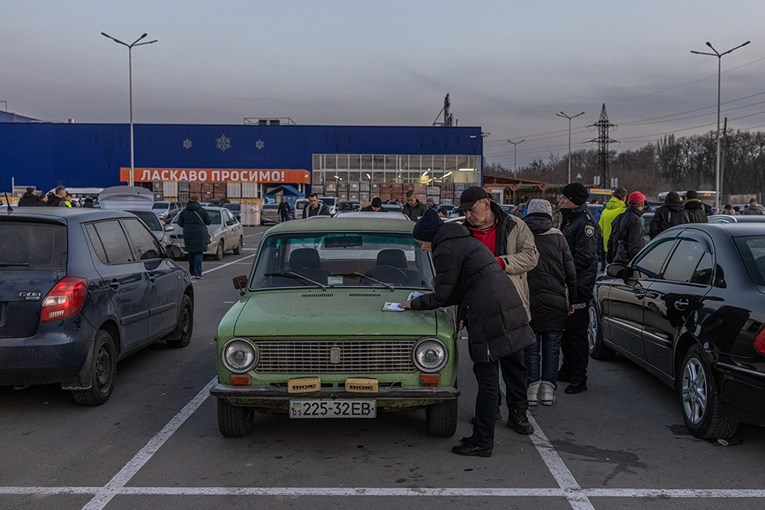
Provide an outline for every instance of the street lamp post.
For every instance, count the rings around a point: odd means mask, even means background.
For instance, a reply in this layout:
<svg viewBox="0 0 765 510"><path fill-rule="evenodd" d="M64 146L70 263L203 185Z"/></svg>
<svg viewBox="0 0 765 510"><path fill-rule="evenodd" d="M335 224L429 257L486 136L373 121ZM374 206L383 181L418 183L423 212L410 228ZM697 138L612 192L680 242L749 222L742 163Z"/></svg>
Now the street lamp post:
<svg viewBox="0 0 765 510"><path fill-rule="evenodd" d="M586 112L582 112L572 116L570 116L561 111L555 114L557 116L568 119L568 176L567 183L571 183L571 119L575 118L584 114Z"/></svg>
<svg viewBox="0 0 765 510"><path fill-rule="evenodd" d="M715 170L716 184L715 190L716 192L715 207L719 212L722 191L720 157L720 117L721 95L721 57L730 53L744 46L748 45L752 41L745 41L747 42L721 53L714 48L710 42L705 43L714 53L689 50L694 54L714 56L718 58L717 116L716 135L716 172Z"/></svg>
<svg viewBox="0 0 765 510"><path fill-rule="evenodd" d="M517 145L525 141L525 139L515 142L510 139L506 140L506 141L514 146L514 164L513 171L514 177L518 178L517 177Z"/></svg>
<svg viewBox="0 0 765 510"><path fill-rule="evenodd" d="M134 186L134 140L133 117L132 83L132 48L136 46L148 45L157 42L157 40L138 42L147 37L147 33L142 34L139 38L132 43L128 44L105 33L101 31L101 35L110 39L117 43L127 47L129 52L129 97L130 119L130 162L129 185Z"/></svg>

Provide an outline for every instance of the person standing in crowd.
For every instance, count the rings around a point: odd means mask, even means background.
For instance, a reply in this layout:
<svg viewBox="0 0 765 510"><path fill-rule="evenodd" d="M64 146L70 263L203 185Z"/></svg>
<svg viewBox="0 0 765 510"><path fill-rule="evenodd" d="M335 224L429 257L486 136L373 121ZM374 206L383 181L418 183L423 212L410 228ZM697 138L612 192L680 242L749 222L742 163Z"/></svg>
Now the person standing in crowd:
<svg viewBox="0 0 765 510"><path fill-rule="evenodd" d="M746 208L744 208L741 214L744 215L763 215L762 209L758 206L756 198L751 198Z"/></svg>
<svg viewBox="0 0 765 510"><path fill-rule="evenodd" d="M535 405L540 402L544 405L550 405L554 403L562 335L568 315L574 311L573 304L577 302L576 287L576 273L573 259L566 241L561 231L553 226L551 203L545 199L533 199L528 203L527 215L524 219L534 236L536 247L539 253L538 264L528 274L528 283L530 292L531 320L530 324L536 336L536 342L524 350L525 363L528 371L527 397L530 405Z"/></svg>
<svg viewBox="0 0 765 510"><path fill-rule="evenodd" d="M653 218L650 223L649 234L650 238L654 238L660 233L669 228L676 225L683 224L685 219L684 208L682 201L678 193L674 191L671 191L666 194L665 204L657 209Z"/></svg>
<svg viewBox="0 0 765 510"><path fill-rule="evenodd" d="M451 449L453 453L466 456L491 457L494 444L494 432L499 394L499 370L518 376L514 371L519 359L522 363L523 349L534 341L533 333L529 325L522 300L515 287L502 271L493 255L460 224L443 222L432 207L427 210L414 226L412 234L424 251L432 251L436 273L433 293L423 295L401 304L404 309L429 310L454 305L459 305L458 316L466 322L469 335L468 345L478 386L472 435L464 438Z"/></svg>
<svg viewBox="0 0 765 510"><path fill-rule="evenodd" d="M698 197L696 190L690 190L686 192L684 208L684 219L683 223L708 223L707 214L705 211L705 206Z"/></svg>
<svg viewBox="0 0 765 510"><path fill-rule="evenodd" d="M615 218L624 212L626 209L627 190L623 187L619 186L612 192L612 196L604 207L598 222L602 236L601 267L605 269L607 259L608 241L611 234L611 226Z"/></svg>
<svg viewBox="0 0 765 510"><path fill-rule="evenodd" d="M435 207L435 204L433 200L429 198L426 201L426 205L428 208L432 208Z"/></svg>
<svg viewBox="0 0 765 510"><path fill-rule="evenodd" d="M179 213L179 217L177 223L183 230L183 235L185 248L188 254L189 268L192 279L198 280L202 278L202 269L203 253L207 250L209 242L209 235L207 227L211 222L208 212L199 204L197 196L191 196L184 210Z"/></svg>
<svg viewBox="0 0 765 510"><path fill-rule="evenodd" d="M67 206L66 202L66 198L68 194L67 190L65 186L57 186L52 193L47 194L47 206L65 207Z"/></svg>
<svg viewBox="0 0 765 510"><path fill-rule="evenodd" d="M588 190L580 183L570 183L563 187L559 205L562 217L562 232L568 243L575 264L577 284L577 297L572 314L568 316L562 342L563 361L557 375L557 380L571 382L563 391L568 394L577 394L587 390L587 371L589 352L587 331L589 324L588 306L593 296L593 290L597 273L600 238L599 228L587 207Z"/></svg>
<svg viewBox="0 0 765 510"><path fill-rule="evenodd" d="M46 194L42 193L39 196L39 201L37 205L38 206L47 206L48 204L48 197Z"/></svg>
<svg viewBox="0 0 765 510"><path fill-rule="evenodd" d="M282 196L278 207L278 211L280 218L281 222L285 222L290 220L291 210L290 206L285 197Z"/></svg>
<svg viewBox="0 0 765 510"><path fill-rule="evenodd" d="M312 193L309 197L309 203L303 210L303 218L315 216L330 216L330 211L326 205L319 201L317 193Z"/></svg>
<svg viewBox="0 0 765 510"><path fill-rule="evenodd" d="M31 187L27 187L25 192L19 200L18 203L18 207L31 206L38 206L40 201L39 197L35 192L35 188Z"/></svg>
<svg viewBox="0 0 765 510"><path fill-rule="evenodd" d="M505 271L521 298L527 319L530 320L529 290L526 273L537 265L538 254L534 241L534 236L522 219L506 214L499 204L493 201L482 187L476 186L467 188L461 195L458 211L463 211L465 215L464 225L473 237L485 245L496 258L499 267ZM527 373L522 352L517 352L502 364L502 376L506 386L506 400L509 412L507 425L520 434L532 434L534 430L527 417L528 404L527 397ZM502 405L500 395L497 405Z"/></svg>
<svg viewBox="0 0 765 510"><path fill-rule="evenodd" d="M417 221L417 219L423 215L428 208L425 204L419 202L413 190L408 190L406 193L406 202L401 211L413 221Z"/></svg>
<svg viewBox="0 0 765 510"><path fill-rule="evenodd" d="M725 204L724 206L723 213L721 214L730 215L737 215L738 213L731 204Z"/></svg>
<svg viewBox="0 0 765 510"><path fill-rule="evenodd" d="M629 263L635 255L641 251L645 244L644 235L644 228L641 219L645 206L645 197L640 191L635 191L628 196L628 207L625 213L616 218L612 227L612 234L609 240L609 262L625 264Z"/></svg>
<svg viewBox="0 0 765 510"><path fill-rule="evenodd" d="M94 206L94 201L92 197L87 197L83 200L82 205L82 207L89 208L93 208Z"/></svg>
<svg viewBox="0 0 765 510"><path fill-rule="evenodd" d="M382 206L382 200L378 197L374 197L369 205L364 206L361 210L363 212L387 212Z"/></svg>
<svg viewBox="0 0 765 510"><path fill-rule="evenodd" d="M439 207L437 212L438 212L439 217L443 219L447 219L449 215L449 212L446 207L440 206L442 207Z"/></svg>

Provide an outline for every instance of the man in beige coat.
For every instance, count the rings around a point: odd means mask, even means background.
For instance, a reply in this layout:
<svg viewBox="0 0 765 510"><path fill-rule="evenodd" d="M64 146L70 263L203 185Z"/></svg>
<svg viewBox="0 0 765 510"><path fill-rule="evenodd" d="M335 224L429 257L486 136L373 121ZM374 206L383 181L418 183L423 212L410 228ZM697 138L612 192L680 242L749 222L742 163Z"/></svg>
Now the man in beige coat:
<svg viewBox="0 0 765 510"><path fill-rule="evenodd" d="M498 204L494 202L484 189L478 186L467 188L461 195L458 210L464 212L466 218L465 225L470 231L472 236L482 242L495 256L498 263L514 284L521 298L529 320L531 316L527 272L536 267L539 255L535 243L533 234L523 220L506 214ZM526 415L528 404L526 390L527 382L523 352L519 351L510 356L510 364L502 364L502 374L507 390L507 403L509 411L508 426L521 434L531 434L534 430Z"/></svg>

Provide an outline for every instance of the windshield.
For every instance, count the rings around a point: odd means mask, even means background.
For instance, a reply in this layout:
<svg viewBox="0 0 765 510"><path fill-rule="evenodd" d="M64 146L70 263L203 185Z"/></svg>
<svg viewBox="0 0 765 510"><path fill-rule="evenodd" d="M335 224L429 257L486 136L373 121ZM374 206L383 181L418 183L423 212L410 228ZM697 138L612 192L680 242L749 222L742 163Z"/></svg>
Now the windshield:
<svg viewBox="0 0 765 510"><path fill-rule="evenodd" d="M152 210L157 211L164 211L168 209L169 207L169 203L167 202L154 202L153 207L152 205Z"/></svg>
<svg viewBox="0 0 765 510"><path fill-rule="evenodd" d="M261 245L250 289L255 290L289 287L314 287L318 285L333 287L372 287L432 289L434 275L429 255L418 248L411 234L326 232L314 234L285 234L268 236Z"/></svg>

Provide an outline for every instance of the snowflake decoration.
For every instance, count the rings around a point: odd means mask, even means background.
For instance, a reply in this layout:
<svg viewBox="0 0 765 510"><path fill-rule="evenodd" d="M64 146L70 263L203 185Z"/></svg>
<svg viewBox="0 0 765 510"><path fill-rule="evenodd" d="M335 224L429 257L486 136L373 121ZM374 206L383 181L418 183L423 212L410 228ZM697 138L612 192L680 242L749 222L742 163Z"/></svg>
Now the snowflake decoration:
<svg viewBox="0 0 765 510"><path fill-rule="evenodd" d="M192 141L187 138L182 143L183 148L188 149L190 149L192 146Z"/></svg>
<svg viewBox="0 0 765 510"><path fill-rule="evenodd" d="M216 139L217 145L216 143L217 148L224 152L229 149L231 148L231 142L229 138L224 135L226 134L222 134L221 137Z"/></svg>
<svg viewBox="0 0 765 510"><path fill-rule="evenodd" d="M256 141L255 145L258 150L263 149L264 145L264 142L260 139Z"/></svg>

